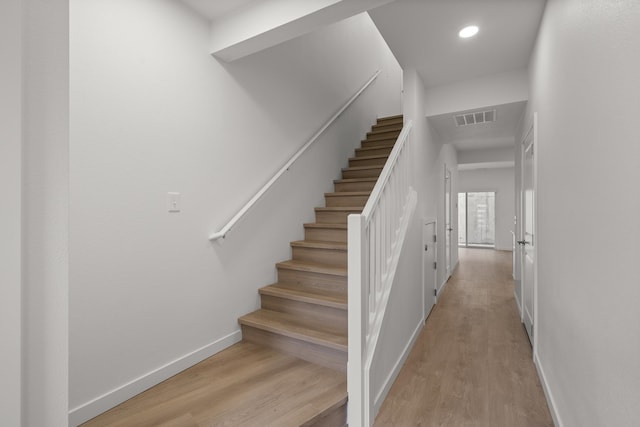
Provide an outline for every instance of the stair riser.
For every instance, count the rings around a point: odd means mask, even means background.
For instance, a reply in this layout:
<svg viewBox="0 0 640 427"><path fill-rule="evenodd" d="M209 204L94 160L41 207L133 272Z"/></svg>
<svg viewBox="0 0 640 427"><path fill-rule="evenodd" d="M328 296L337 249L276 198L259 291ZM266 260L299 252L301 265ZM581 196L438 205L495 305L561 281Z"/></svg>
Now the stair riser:
<svg viewBox="0 0 640 427"><path fill-rule="evenodd" d="M377 181L365 181L363 182L356 182L338 183L334 183L334 192L341 192L364 191L372 191Z"/></svg>
<svg viewBox="0 0 640 427"><path fill-rule="evenodd" d="M387 156L382 158L354 158L349 160L349 167L353 167L374 166L384 166L387 160Z"/></svg>
<svg viewBox="0 0 640 427"><path fill-rule="evenodd" d="M343 170L342 175L342 179L365 178L378 178L382 170L382 167L376 167L376 168L360 170Z"/></svg>
<svg viewBox="0 0 640 427"><path fill-rule="evenodd" d="M382 132L368 132L367 135L367 139L387 139L391 138L396 140L400 133L400 131L384 131Z"/></svg>
<svg viewBox="0 0 640 427"><path fill-rule="evenodd" d="M371 150L366 150L356 149L355 154L356 157L375 156L383 155L384 156L389 156L393 148L393 146L388 146L390 147L383 147L375 148Z"/></svg>
<svg viewBox="0 0 640 427"><path fill-rule="evenodd" d="M364 195L360 196L346 196L342 197L338 196L326 196L325 201L327 207L364 207L369 197L368 195Z"/></svg>
<svg viewBox="0 0 640 427"><path fill-rule="evenodd" d="M336 242L347 243L347 230L341 229L327 229L305 228L305 240L319 241L328 242Z"/></svg>
<svg viewBox="0 0 640 427"><path fill-rule="evenodd" d="M310 421L301 425L300 427L347 427L347 404L345 403L339 407L334 409L320 418Z"/></svg>
<svg viewBox="0 0 640 427"><path fill-rule="evenodd" d="M318 263L338 267L347 267L347 250L330 249L299 247L292 247L292 258L298 261Z"/></svg>
<svg viewBox="0 0 640 427"><path fill-rule="evenodd" d="M378 132L379 131L401 131L403 126L402 123L396 123L394 124L380 124L382 125L377 124L372 126L372 131Z"/></svg>
<svg viewBox="0 0 640 427"><path fill-rule="evenodd" d="M283 283L296 284L308 286L320 289L346 293L347 291L347 277L320 273L286 269L278 268L278 280Z"/></svg>
<svg viewBox="0 0 640 427"><path fill-rule="evenodd" d="M390 125L395 124L393 125L402 124L403 122L403 117L398 117L394 118L381 118L377 119L377 125Z"/></svg>
<svg viewBox="0 0 640 427"><path fill-rule="evenodd" d="M390 138L392 139L386 138L388 139L372 139L362 140L361 143L361 147L364 148L368 148L386 146L390 144L395 144L396 140L396 138Z"/></svg>
<svg viewBox="0 0 640 427"><path fill-rule="evenodd" d="M264 309L292 314L304 319L305 324L310 324L317 325L318 328L330 328L346 335L347 331L347 311L329 307L298 301L282 298L270 295L261 295L261 307Z"/></svg>
<svg viewBox="0 0 640 427"><path fill-rule="evenodd" d="M242 332L244 340L275 349L307 361L314 363L342 372L346 372L347 353L342 351L307 342L255 328L247 325L242 325Z"/></svg>
<svg viewBox="0 0 640 427"><path fill-rule="evenodd" d="M331 224L346 224L348 215L354 213L361 213L359 212L353 212L349 211L343 212L330 212L316 211L316 222L320 223Z"/></svg>

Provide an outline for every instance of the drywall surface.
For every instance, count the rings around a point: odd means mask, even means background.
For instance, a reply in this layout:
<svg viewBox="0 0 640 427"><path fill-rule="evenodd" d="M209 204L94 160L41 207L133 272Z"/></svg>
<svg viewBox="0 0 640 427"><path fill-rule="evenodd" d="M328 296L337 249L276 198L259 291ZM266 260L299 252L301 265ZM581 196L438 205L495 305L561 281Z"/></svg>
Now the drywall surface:
<svg viewBox="0 0 640 427"><path fill-rule="evenodd" d="M72 424L95 414L241 338L236 318L259 307L258 288L276 281L275 262L290 258L289 241L303 238L303 223L314 221L313 207L324 204L323 196L377 117L401 112L401 69L366 13L226 65L209 56L209 23L178 2L163 0L122 1L98 0L71 1L71 182L70 403ZM376 70L382 70L377 80L265 196L222 242L209 243L208 235L220 229ZM181 212L167 212L167 192L181 193Z"/></svg>
<svg viewBox="0 0 640 427"><path fill-rule="evenodd" d="M30 427L45 426L59 427L67 426L68 394L68 280L69 228L68 222L69 184L69 51L68 2L64 0L40 1L28 0L23 2L23 81L22 130L23 134L22 209L22 261L23 335L22 339L23 385L23 414L22 425Z"/></svg>
<svg viewBox="0 0 640 427"><path fill-rule="evenodd" d="M538 164L537 219L538 264L537 353L538 364L551 399L558 426L635 426L640 418L640 326L637 303L640 299L640 271L638 267L640 234L638 184L640 180L640 149L637 124L640 108L638 100L640 3L634 0L610 2L558 1L550 0L547 5L530 66L531 99L527 122L536 111L539 121L536 152Z"/></svg>
<svg viewBox="0 0 640 427"><path fill-rule="evenodd" d="M498 162L515 162L515 147L506 147L504 148L483 149L475 150L460 150L458 153L458 165L466 164L470 164Z"/></svg>
<svg viewBox="0 0 640 427"><path fill-rule="evenodd" d="M449 113L475 109L493 105L505 104L528 100L528 77L527 70L523 69L486 76L445 85L428 88L426 94L425 115L429 117Z"/></svg>
<svg viewBox="0 0 640 427"><path fill-rule="evenodd" d="M515 191L514 168L496 168L489 169L463 170L459 171L459 183L458 192L475 192L492 191L496 192L495 205L495 248L499 250L512 250L512 230L514 230L515 200Z"/></svg>
<svg viewBox="0 0 640 427"><path fill-rule="evenodd" d="M293 2L289 0L269 0L260 2L253 2L216 19L211 25L211 52L217 57L229 62L294 38L392 1L393 0L322 0L310 2Z"/></svg>
<svg viewBox="0 0 640 427"><path fill-rule="evenodd" d="M6 426L21 426L21 328L22 321L21 272L21 224L22 122L22 9L20 0L8 0L0 3L0 57L2 61L0 68L0 191L3 200L0 212L0 272L0 338L3 348L0 354L0 375L3 385L0 389L0 418Z"/></svg>

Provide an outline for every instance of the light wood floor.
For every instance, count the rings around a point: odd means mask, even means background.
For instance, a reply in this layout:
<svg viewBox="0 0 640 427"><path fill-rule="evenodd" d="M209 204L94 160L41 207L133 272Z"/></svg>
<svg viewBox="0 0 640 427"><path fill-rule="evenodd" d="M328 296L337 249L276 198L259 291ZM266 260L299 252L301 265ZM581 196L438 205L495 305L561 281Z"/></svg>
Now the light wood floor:
<svg viewBox="0 0 640 427"><path fill-rule="evenodd" d="M346 382L344 374L252 343L241 342L158 385L84 424L83 427L159 427L272 426L276 427L299 426L314 415L343 404L346 400Z"/></svg>
<svg viewBox="0 0 640 427"><path fill-rule="evenodd" d="M526 333L521 325L513 294L513 281L511 275L511 253L484 249L460 249L460 265L448 283L391 390L376 419L375 427L400 426L485 426L489 427L554 426L532 360L532 352Z"/></svg>

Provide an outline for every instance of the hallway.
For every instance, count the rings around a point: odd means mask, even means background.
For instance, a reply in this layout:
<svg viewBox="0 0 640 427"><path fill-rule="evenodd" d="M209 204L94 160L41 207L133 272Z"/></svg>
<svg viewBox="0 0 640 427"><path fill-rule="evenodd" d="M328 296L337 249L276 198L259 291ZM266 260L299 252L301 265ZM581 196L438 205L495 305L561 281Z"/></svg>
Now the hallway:
<svg viewBox="0 0 640 427"><path fill-rule="evenodd" d="M375 426L510 426L552 426L553 424L532 359L532 351L519 318L513 294L513 281L511 275L511 253L484 249L459 249L460 264L441 295L403 368L393 386L376 419Z"/></svg>

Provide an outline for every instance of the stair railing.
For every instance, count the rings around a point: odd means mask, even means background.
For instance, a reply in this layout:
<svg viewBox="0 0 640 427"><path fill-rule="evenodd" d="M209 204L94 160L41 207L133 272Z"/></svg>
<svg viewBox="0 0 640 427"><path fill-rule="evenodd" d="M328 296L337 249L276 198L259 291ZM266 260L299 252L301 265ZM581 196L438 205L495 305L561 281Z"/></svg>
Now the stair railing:
<svg viewBox="0 0 640 427"><path fill-rule="evenodd" d="M347 376L349 401L348 414L348 426L371 426L374 418L370 382L370 371L404 239L417 204L417 194L412 185L412 166L413 160L412 121L404 124L400 134L362 213L349 215L348 220L348 360Z"/></svg>
<svg viewBox="0 0 640 427"><path fill-rule="evenodd" d="M328 120L275 174L220 230L210 235L208 239L212 241L225 238L227 234L247 213L256 203L275 183L285 172L287 172L294 162L312 146L324 132L371 84L380 74L380 70L377 70L357 92Z"/></svg>

